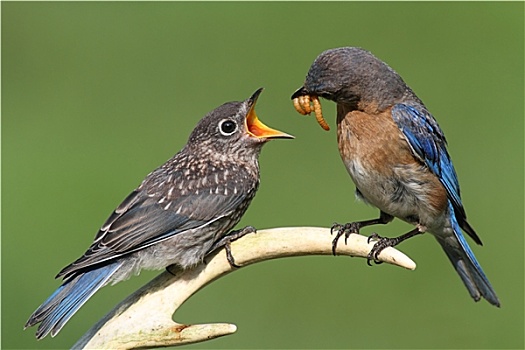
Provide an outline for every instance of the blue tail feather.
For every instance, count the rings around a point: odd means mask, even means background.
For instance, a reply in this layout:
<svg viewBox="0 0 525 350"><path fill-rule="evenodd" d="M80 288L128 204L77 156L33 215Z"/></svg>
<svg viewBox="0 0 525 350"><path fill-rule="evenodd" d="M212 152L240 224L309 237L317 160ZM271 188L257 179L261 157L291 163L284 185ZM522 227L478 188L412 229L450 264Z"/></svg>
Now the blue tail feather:
<svg viewBox="0 0 525 350"><path fill-rule="evenodd" d="M467 242L455 217L452 206L449 201L449 210L451 218L451 224L460 247L460 249L447 244L445 240L437 237L438 241L441 245L474 300L478 301L483 297L491 304L499 307L500 303L496 294L489 281L475 257Z"/></svg>
<svg viewBox="0 0 525 350"><path fill-rule="evenodd" d="M73 277L62 284L30 317L25 326L26 328L34 325L40 323L36 335L39 340L49 334L54 337L78 310L97 290L106 285L117 270L121 267L122 263L114 263L109 265L83 273Z"/></svg>

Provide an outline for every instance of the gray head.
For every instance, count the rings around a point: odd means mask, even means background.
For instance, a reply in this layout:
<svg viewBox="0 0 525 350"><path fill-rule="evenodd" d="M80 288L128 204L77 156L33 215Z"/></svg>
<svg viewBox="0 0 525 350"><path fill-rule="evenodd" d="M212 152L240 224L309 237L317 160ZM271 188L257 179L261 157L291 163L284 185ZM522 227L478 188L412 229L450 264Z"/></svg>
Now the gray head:
<svg viewBox="0 0 525 350"><path fill-rule="evenodd" d="M241 102L229 102L222 105L210 112L204 117L199 122L190 135L186 148L190 152L198 151L198 153L207 156L211 154L218 157L225 156L234 156L240 154L253 154L257 155L264 143L273 138L294 138L292 136L264 125L258 118L255 112L255 105L259 96L263 89L259 88L251 97Z"/></svg>
<svg viewBox="0 0 525 350"><path fill-rule="evenodd" d="M316 58L308 72L304 85L292 95L292 99L302 95L316 95L333 101L337 103L342 103L357 108L359 103L375 103L380 110L403 100L408 99L420 102L398 74L386 64L367 51L357 47L344 47L325 51Z"/></svg>

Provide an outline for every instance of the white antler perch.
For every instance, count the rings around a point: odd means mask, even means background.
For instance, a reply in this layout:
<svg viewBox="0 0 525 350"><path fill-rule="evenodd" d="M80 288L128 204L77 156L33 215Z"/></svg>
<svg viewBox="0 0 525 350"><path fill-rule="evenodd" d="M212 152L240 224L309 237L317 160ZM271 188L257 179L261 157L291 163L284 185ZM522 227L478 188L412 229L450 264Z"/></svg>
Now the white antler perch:
<svg viewBox="0 0 525 350"><path fill-rule="evenodd" d="M223 249L217 254L209 256L207 264L201 264L190 270L165 272L134 293L118 305L86 333L72 348L79 349L120 349L153 348L179 345L203 341L234 333L237 327L233 324L221 323L193 325L178 324L172 320L172 316L181 305L194 293L209 283L235 270L228 262ZM243 266L270 259L293 256L316 255L332 255L331 242L333 238L328 228L300 227L261 230L254 234L249 234L232 243L231 248L236 264ZM348 244L344 245L344 239L340 240L337 249L337 254L366 258L375 242L367 243L367 237L352 233L348 239ZM394 248L385 248L378 257L381 261L413 270L416 266L412 260Z"/></svg>

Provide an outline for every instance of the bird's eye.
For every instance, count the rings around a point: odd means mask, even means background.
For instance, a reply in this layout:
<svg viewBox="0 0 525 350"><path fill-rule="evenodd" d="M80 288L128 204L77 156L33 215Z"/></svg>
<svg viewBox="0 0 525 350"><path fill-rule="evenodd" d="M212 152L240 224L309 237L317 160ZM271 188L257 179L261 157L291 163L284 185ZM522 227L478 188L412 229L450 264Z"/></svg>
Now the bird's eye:
<svg viewBox="0 0 525 350"><path fill-rule="evenodd" d="M229 136L233 134L237 129L237 125L234 121L227 119L223 120L219 123L219 129L222 135L223 134L225 136Z"/></svg>

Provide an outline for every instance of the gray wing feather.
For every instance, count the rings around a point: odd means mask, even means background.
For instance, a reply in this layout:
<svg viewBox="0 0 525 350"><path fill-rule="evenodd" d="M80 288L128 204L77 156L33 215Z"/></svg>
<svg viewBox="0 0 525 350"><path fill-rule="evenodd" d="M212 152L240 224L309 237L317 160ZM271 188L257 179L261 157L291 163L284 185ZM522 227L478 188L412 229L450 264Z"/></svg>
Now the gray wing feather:
<svg viewBox="0 0 525 350"><path fill-rule="evenodd" d="M231 215L243 202L252 200L258 185L257 180L237 183L224 181L217 183L215 175L202 181L190 192L186 188L180 189L171 182L162 181L155 187L155 193L148 193L159 174L153 172L143 183L140 187L129 195L109 217L97 234L93 243L83 256L62 270L57 276L68 278L72 274L85 268L112 260L160 242L182 232L204 226L223 217ZM209 184L202 187L202 183ZM160 168L155 172L161 172Z"/></svg>

